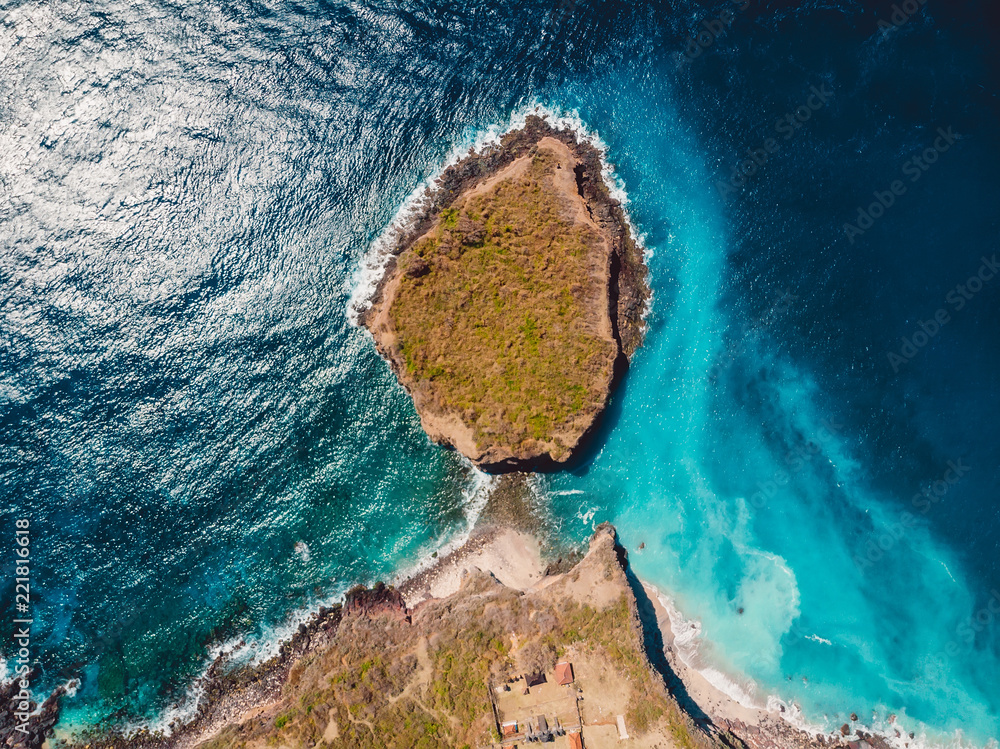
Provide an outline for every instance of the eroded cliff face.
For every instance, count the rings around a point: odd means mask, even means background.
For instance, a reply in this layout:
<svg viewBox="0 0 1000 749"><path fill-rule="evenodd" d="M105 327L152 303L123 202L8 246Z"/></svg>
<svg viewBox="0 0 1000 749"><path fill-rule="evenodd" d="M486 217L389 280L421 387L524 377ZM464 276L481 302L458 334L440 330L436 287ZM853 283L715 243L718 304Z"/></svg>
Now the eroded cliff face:
<svg viewBox="0 0 1000 749"><path fill-rule="evenodd" d="M618 746L615 716L622 716L635 749L889 749L881 739L867 735L853 741L806 735L774 716L753 724L709 716L694 707L672 670L644 588L629 572L627 557L611 525L598 526L585 556L566 571L548 574L522 591L503 585L491 574L470 567L457 592L444 598L431 598L411 608L399 590L382 584L351 589L342 605L321 609L269 663L227 673L221 662L210 673L199 718L169 737L94 735L73 746L94 749L262 749L279 746L289 749L428 749L498 747L497 732L503 722L516 719L526 732L540 713L548 715L548 725L582 732L586 747ZM553 684L558 662L572 663L572 686ZM546 684L528 689L524 674L546 674Z"/></svg>
<svg viewBox="0 0 1000 749"><path fill-rule="evenodd" d="M454 447L483 469L496 472L555 469L563 465L586 444L631 356L643 339L643 312L649 296L642 252L632 239L621 205L611 197L601 175L600 153L570 132L556 130L533 116L524 129L508 134L500 143L449 168L427 200L427 211L399 241L396 255L363 321L403 386L411 395L425 429L434 441Z"/></svg>
<svg viewBox="0 0 1000 749"><path fill-rule="evenodd" d="M699 729L667 692L662 678L645 657L637 607L623 567L625 556L610 525L597 531L586 556L567 573L551 576L527 592L507 588L489 574L471 569L458 592L444 599L430 599L409 612L391 589L381 588L374 595L355 594L343 613L336 636L322 649L303 658L291 668L280 699L261 713L238 724L229 725L201 746L207 749L270 747L406 747L483 747L495 744L499 710L505 710L503 685L520 690L518 678L527 671L551 674L557 659L573 662L575 679L573 687L546 686L566 703L551 709L563 727L582 720L584 735L618 730L601 724L600 715L623 714L638 747L713 747L722 745ZM491 690L502 697L491 701Z"/></svg>

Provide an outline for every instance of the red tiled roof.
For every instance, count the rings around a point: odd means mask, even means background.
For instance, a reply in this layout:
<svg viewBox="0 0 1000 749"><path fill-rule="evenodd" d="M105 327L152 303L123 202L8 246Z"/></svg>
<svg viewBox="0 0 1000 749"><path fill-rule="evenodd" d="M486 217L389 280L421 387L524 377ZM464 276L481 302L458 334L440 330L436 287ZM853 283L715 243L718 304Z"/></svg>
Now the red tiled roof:
<svg viewBox="0 0 1000 749"><path fill-rule="evenodd" d="M555 670L555 681L560 685L568 685L574 681L574 677L572 664L567 662L556 663Z"/></svg>
<svg viewBox="0 0 1000 749"><path fill-rule="evenodd" d="M569 749L583 749L582 735L578 732L569 732L567 735Z"/></svg>

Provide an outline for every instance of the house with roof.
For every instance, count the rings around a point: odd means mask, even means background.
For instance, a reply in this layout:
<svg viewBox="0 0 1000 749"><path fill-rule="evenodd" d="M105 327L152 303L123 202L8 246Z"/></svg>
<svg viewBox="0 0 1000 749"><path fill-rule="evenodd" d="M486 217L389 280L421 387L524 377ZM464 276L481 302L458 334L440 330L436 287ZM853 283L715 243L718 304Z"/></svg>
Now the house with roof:
<svg viewBox="0 0 1000 749"><path fill-rule="evenodd" d="M572 684L574 680L573 668L571 663L566 661L555 664L554 678L557 684L564 686Z"/></svg>

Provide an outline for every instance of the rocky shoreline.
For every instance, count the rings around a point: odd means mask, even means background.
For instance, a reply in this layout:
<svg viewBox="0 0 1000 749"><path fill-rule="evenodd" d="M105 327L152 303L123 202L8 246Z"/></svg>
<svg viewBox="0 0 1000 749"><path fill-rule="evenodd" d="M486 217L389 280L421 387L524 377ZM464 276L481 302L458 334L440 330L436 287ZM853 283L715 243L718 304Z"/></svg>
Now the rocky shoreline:
<svg viewBox="0 0 1000 749"><path fill-rule="evenodd" d="M610 195L602 179L603 166L601 153L591 144L580 139L572 130L555 128L548 121L537 115L528 115L523 128L506 133L497 144L488 145L480 152L472 152L457 163L446 168L423 197L419 213L400 229L393 245L392 254L371 298L367 315L381 299L387 283L394 273L399 256L430 230L441 213L448 208L464 193L524 155L543 137L551 137L566 144L578 157L583 168L577 175L578 183L601 224L614 238L614 251L620 262L617 294L613 302L618 310L619 326L623 352L629 357L641 344L644 328L642 319L650 293L646 280L646 270L642 251L631 236L621 203Z"/></svg>
<svg viewBox="0 0 1000 749"><path fill-rule="evenodd" d="M524 128L504 134L499 143L488 146L478 153L473 152L445 170L424 197L421 211L396 236L391 256L371 298L369 307L361 316L361 323L372 332L380 354L387 360L400 383L412 397L426 432L438 443L460 450L481 469L493 473L558 470L584 451L592 441L604 408L628 367L629 359L641 344L645 326L643 317L650 297L642 248L634 240L621 203L612 196L602 176L604 167L600 151L570 129L557 129L539 116L527 116ZM607 317L616 352L604 393L602 407L582 429L568 437L571 444L567 454L557 454L545 444L520 452L502 444L477 444L463 413L440 408L440 398L429 397L427 382L416 380L408 367L387 316L402 274L427 273L427 264L418 259L419 268L400 268L400 259L432 230L447 210L519 160L536 152L543 139L551 139L567 147L576 163L572 170L575 181L574 199L582 200L588 225L594 226L606 240L607 254L601 274L607 287L601 314Z"/></svg>
<svg viewBox="0 0 1000 749"><path fill-rule="evenodd" d="M385 614L396 620L406 621L410 612L399 590L380 582L369 588L359 585L348 591L343 602L329 607L321 607L281 646L277 655L259 665L230 669L228 656L221 655L212 663L200 681L202 694L194 718L182 725L172 724L169 736L144 730L123 735L118 729L97 727L58 744L65 749L186 749L201 744L226 725L261 718L267 715L267 708L279 698L293 666L305 656L320 651L331 642L345 616L372 616ZM6 744L0 734L0 746L11 746L17 749L39 749L58 718L58 708L49 711L34 743Z"/></svg>
<svg viewBox="0 0 1000 749"><path fill-rule="evenodd" d="M513 587L539 591L574 572L585 557L566 556L558 561L542 559L537 534L502 526L497 518L526 516L518 505L517 479L502 508L494 507L473 532L467 544L396 587L379 583L368 589L360 585L348 591L342 604L320 608L270 660L253 667L230 668L224 655L210 666L201 684L202 694L195 717L185 725L175 725L169 737L142 731L126 735L109 728L98 728L68 740L50 738L65 688L53 694L33 721L28 740L14 736L8 722L0 722L0 746L39 749L48 735L48 747L67 749L186 749L207 744L214 736L239 724L243 731L265 732L274 728L284 691L300 665L314 660L336 643L340 627L347 621L376 620L384 625L409 627L423 607L448 603L464 585L470 573L481 569L494 580ZM711 694L708 702L695 693L698 689L671 647L673 636L663 613L656 611L655 598L632 573L626 550L619 545L612 526L606 525L597 531L615 537L616 558L630 586L635 623L644 644L646 667L654 671L693 727L696 746L737 749L891 749L884 739L844 725L843 735L809 735L783 720L779 714L739 707L720 692ZM527 566L519 586L511 582L516 572L500 568L497 575L488 569L511 554L508 548L492 546L505 534L515 534L525 545L518 555ZM447 577L443 598L426 596L430 581ZM0 697L6 697L10 687L4 687Z"/></svg>
<svg viewBox="0 0 1000 749"><path fill-rule="evenodd" d="M5 706L0 712L0 746L16 749L39 749L51 733L59 718L62 699L69 689L69 685L60 686L40 704L34 698L20 702L22 695L19 680L15 679L8 683L0 685L0 705ZM26 720L22 720L17 713L22 712L29 713ZM30 671L26 677L29 682L36 675Z"/></svg>

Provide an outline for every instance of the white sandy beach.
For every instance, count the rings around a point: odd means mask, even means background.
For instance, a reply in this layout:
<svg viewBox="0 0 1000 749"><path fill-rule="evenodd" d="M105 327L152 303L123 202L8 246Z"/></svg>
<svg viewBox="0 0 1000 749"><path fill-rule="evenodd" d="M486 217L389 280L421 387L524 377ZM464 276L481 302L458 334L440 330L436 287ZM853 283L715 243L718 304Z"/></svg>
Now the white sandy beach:
<svg viewBox="0 0 1000 749"><path fill-rule="evenodd" d="M489 572L507 587L524 591L528 590L543 581L545 567L541 559L538 541L529 534L505 528L471 540L458 549L442 558L431 568L418 574L400 586L408 605L413 608L423 601L432 598L444 598L458 591L464 576L473 569Z"/></svg>

